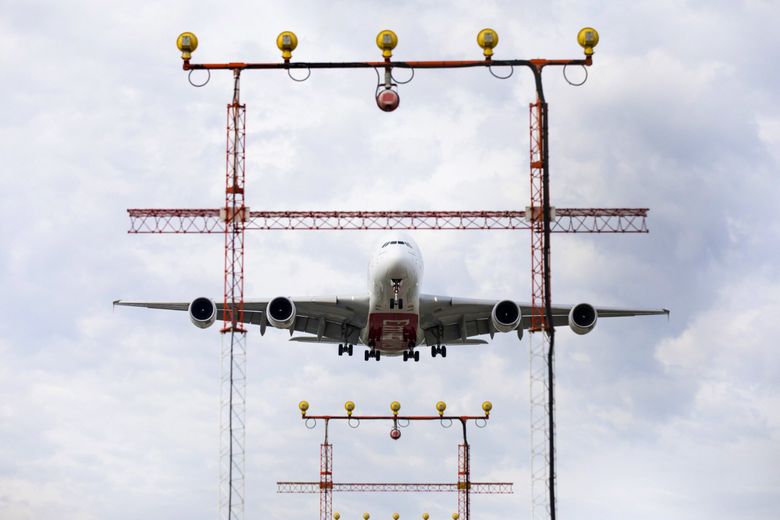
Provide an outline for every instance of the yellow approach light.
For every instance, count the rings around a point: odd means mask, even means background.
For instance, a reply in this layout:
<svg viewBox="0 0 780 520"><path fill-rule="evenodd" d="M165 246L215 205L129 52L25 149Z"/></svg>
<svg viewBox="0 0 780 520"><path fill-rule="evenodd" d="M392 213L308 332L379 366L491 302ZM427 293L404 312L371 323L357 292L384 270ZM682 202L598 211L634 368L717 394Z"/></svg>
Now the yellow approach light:
<svg viewBox="0 0 780 520"><path fill-rule="evenodd" d="M579 44L584 50L585 56L591 56L594 52L594 47L599 43L599 34L594 28L586 27L579 31L577 38Z"/></svg>
<svg viewBox="0 0 780 520"><path fill-rule="evenodd" d="M302 414L302 416L305 416L307 411L309 408L309 404L308 402L304 400L299 403L298 407Z"/></svg>
<svg viewBox="0 0 780 520"><path fill-rule="evenodd" d="M190 60L192 53L197 49L198 43L198 39L194 33L190 32L182 32L177 38L176 44L178 49L182 54L182 60Z"/></svg>
<svg viewBox="0 0 780 520"><path fill-rule="evenodd" d="M292 56L292 51L295 50L298 44L298 38L292 31L283 31L278 36L276 40L277 47L282 52L282 56L285 61L289 61Z"/></svg>
<svg viewBox="0 0 780 520"><path fill-rule="evenodd" d="M376 43L378 47L382 52L384 58L388 58L392 57L392 51L397 46L398 38L396 34L391 30L384 30L379 32L376 38Z"/></svg>
<svg viewBox="0 0 780 520"><path fill-rule="evenodd" d="M339 512L335 512L333 515L334 520L340 520L340 514Z"/></svg>
<svg viewBox="0 0 780 520"><path fill-rule="evenodd" d="M397 416L399 411L401 407L400 403L398 401L394 401L390 404L390 408L394 415L395 416Z"/></svg>
<svg viewBox="0 0 780 520"><path fill-rule="evenodd" d="M344 406L345 410L346 410L349 417L351 417L353 410L354 412L355 407L355 403L351 401L347 401Z"/></svg>
<svg viewBox="0 0 780 520"><path fill-rule="evenodd" d="M482 403L482 408L485 413L486 416L489 416L490 412L492 409L492 404L490 401L486 401Z"/></svg>
<svg viewBox="0 0 780 520"><path fill-rule="evenodd" d="M446 409L446 403L443 401L438 401L435 406L435 407L441 417L444 413Z"/></svg>
<svg viewBox="0 0 780 520"><path fill-rule="evenodd" d="M483 50L483 55L488 59L492 58L494 48L498 45L499 39L498 34L493 29L485 28L478 33L477 38L477 43Z"/></svg>

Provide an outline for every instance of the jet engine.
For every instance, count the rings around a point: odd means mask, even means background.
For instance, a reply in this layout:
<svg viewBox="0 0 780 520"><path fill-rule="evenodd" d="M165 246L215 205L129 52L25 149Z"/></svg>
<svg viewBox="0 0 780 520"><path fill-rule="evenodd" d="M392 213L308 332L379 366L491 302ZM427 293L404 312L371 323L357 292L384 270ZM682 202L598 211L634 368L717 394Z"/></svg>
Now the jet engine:
<svg viewBox="0 0 780 520"><path fill-rule="evenodd" d="M198 297L189 304L188 311L189 317L194 325L203 329L210 327L215 322L217 314L217 308L214 301L205 297Z"/></svg>
<svg viewBox="0 0 780 520"><path fill-rule="evenodd" d="M504 300L497 303L493 308L491 314L491 320L493 328L499 332L509 332L516 329L520 323L522 317L520 309L516 303L510 300Z"/></svg>
<svg viewBox="0 0 780 520"><path fill-rule="evenodd" d="M267 318L269 323L275 328L290 329L294 324L296 316L296 308L294 302L290 299L286 297L276 297L270 301L266 309Z"/></svg>
<svg viewBox="0 0 780 520"><path fill-rule="evenodd" d="M597 320L597 311L592 305L585 303L580 303L572 308L568 317L569 325L573 332L580 335L584 335L591 331L595 327Z"/></svg>

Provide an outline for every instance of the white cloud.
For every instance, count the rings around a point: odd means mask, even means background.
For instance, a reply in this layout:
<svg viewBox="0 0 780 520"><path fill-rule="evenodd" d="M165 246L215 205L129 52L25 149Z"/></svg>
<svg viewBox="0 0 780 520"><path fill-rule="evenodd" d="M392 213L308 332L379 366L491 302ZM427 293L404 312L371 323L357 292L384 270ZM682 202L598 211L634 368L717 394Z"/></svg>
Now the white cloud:
<svg viewBox="0 0 780 520"><path fill-rule="evenodd" d="M231 90L228 75L214 74L208 87L195 90L187 84L172 39L183 29L200 35L199 60L277 60L274 36L291 27L301 37L295 59L323 60L376 58L375 33L386 26L399 32L398 58L479 58L473 36L485 25L500 31L499 57L580 55L573 38L582 24L594 24L603 36L586 86L573 90L553 70L544 73L551 110L552 191L556 207L650 206L650 236L554 236L553 289L556 301L673 308L671 320L603 320L588 337L558 334L559 503L563 516L599 517L774 518L778 461L778 366L773 353L777 299L777 151L776 68L767 49L777 48L774 2L644 2L631 3L436 2L297 4L242 3L220 10L204 2L139 5L84 1L66 5L12 2L0 14L0 44L4 197L0 205L5 245L0 251L3 326L0 332L0 518L208 518L216 512L218 463L219 333L195 330L181 314L108 309L115 298L185 299L222 292L222 236L127 236L126 207L218 207L224 198L224 108ZM527 104L534 97L529 73L519 70L505 83L476 71L422 72L401 88L401 108L386 115L373 105L374 71L315 71L308 83L294 83L282 74L246 73L241 87L248 106L248 204L255 209L524 209L528 195ZM317 513L317 498L274 495L275 479L316 479L321 430L306 431L294 406L305 397L320 411L335 412L350 398L365 412L384 411L394 398L408 411L429 412L440 398L458 413L475 412L486 398L496 405L489 428L471 431L475 477L516 481L514 497L474 497L481 519L528 511L527 341L504 335L485 348L454 347L445 361L369 363L335 356L334 348L290 344L282 332L248 335L247 514L299 519ZM365 287L365 260L377 233L267 233L247 236L247 295L360 293ZM476 297L528 297L528 237L514 233L415 233L426 257L426 291ZM385 426L364 425L357 431L333 427L337 479L454 479L457 432L434 425L413 425L393 444ZM368 509L376 519L398 509L404 519L429 509L436 519L452 512L455 496L365 497L337 497L344 518Z"/></svg>

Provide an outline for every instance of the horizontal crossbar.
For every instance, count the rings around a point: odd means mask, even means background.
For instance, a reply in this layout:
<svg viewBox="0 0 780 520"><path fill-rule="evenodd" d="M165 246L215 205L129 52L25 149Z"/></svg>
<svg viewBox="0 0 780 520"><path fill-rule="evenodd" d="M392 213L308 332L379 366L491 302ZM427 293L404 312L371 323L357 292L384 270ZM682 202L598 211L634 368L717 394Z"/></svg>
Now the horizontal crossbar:
<svg viewBox="0 0 780 520"><path fill-rule="evenodd" d="M528 217L526 211L245 211L228 212L219 209L128 209L131 225L128 232L132 234L180 233L224 233L227 216L231 218L244 218L244 229L269 231L278 230L528 230L541 223ZM646 219L649 209L643 208L556 208L551 231L557 233L647 233Z"/></svg>
<svg viewBox="0 0 780 520"><path fill-rule="evenodd" d="M348 483L292 482L277 482L277 493L294 493L298 494L319 493L323 486L327 486L334 492L435 492L441 493L459 491L459 483ZM481 482L472 482L464 485L469 486L469 492L473 494L513 494L513 483Z"/></svg>

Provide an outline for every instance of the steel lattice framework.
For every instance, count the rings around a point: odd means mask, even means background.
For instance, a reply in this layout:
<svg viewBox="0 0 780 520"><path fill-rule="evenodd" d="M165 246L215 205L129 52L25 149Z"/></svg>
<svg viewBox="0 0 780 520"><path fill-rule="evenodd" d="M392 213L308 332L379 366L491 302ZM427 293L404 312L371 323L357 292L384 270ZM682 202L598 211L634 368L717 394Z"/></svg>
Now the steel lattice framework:
<svg viewBox="0 0 780 520"><path fill-rule="evenodd" d="M549 198L549 159L547 145L548 105L539 95L535 103L529 105L530 150L529 157L530 171L531 215L531 321L529 329L530 357L529 374L530 416L532 520L555 519L555 495L554 406L553 379L554 328L549 317L551 300L550 252L550 234L553 222Z"/></svg>
<svg viewBox="0 0 780 520"><path fill-rule="evenodd" d="M244 326L244 299L245 171L245 140L246 108L239 100L240 75L237 70L234 75L234 87L233 100L227 107L227 126L225 209L223 213L223 230L225 241L224 268L224 296L221 387L220 428L220 516L223 520L242 520L244 511L245 474L246 344L246 330Z"/></svg>
<svg viewBox="0 0 780 520"><path fill-rule="evenodd" d="M411 492L457 493L457 511L461 520L471 519L470 498L471 493L484 494L513 494L513 483L501 482L477 482L471 482L470 447L467 436L467 426L470 420L483 427L487 425L492 404L488 402L483 403L484 416L445 416L443 407L438 415L423 415L401 416L397 414L400 403L392 416L382 415L353 415L351 409L347 407L348 415L307 415L308 403L303 401L299 406L308 429L313 429L319 420L324 422L324 440L320 447L320 482L304 481L277 481L277 493L294 494L319 494L320 510L320 520L331 520L333 513L333 492L359 492L363 493L392 492L413 493ZM394 439L400 438L400 427L408 426L412 421L440 422L443 427L448 428L456 421L462 426L462 443L458 445L458 464L457 483L333 483L333 446L329 441L329 421L347 421L353 428L357 428L362 421L392 421L392 431L399 433Z"/></svg>
<svg viewBox="0 0 780 520"><path fill-rule="evenodd" d="M553 365L554 335L550 317L550 233L646 233L647 209L556 209L551 207L549 197L549 160L547 109L542 83L542 72L545 67L592 66L592 46L599 42L595 29L584 28L577 37L585 50L585 59L494 60L486 54L486 60L408 61L394 62L388 56L382 62L291 62L289 57L282 63L190 63L191 52L198 44L192 33L182 33L177 44L182 52L184 70L231 70L234 77L233 101L228 105L226 194L224 207L217 209L130 209L131 234L223 233L225 237L222 392L220 515L225 520L242 520L244 511L244 447L246 332L242 324L244 308L244 232L249 230L527 230L531 232L532 275L531 382L532 466L544 465L539 472L532 469L534 484L546 480L546 486L534 486L532 505L533 518L555 518L555 477ZM239 103L239 78L243 70L284 70L347 69L384 69L387 89L394 69L444 69L478 67L493 69L501 67L526 67L533 73L538 101L531 105L531 205L526 211L250 211L245 204L245 106ZM465 442L459 454L459 476L457 486L461 519L466 520L469 512L468 495L481 485L469 481L469 447ZM332 482L331 449L326 437L321 457L328 464L322 468L318 491L321 499L321 512L328 508L332 493L340 486L359 486L363 484L336 484ZM546 421L537 414L546 409ZM369 486L390 486L394 484L365 484ZM533 437L537 430L543 438ZM534 340L541 335L541 343Z"/></svg>
<svg viewBox="0 0 780 520"><path fill-rule="evenodd" d="M298 230L530 230L541 221L539 214L534 221L532 211L315 211L245 211L244 230L286 231ZM225 232L225 209L127 209L130 220L129 234L178 234L191 233L216 234ZM645 208L556 208L551 226L551 233L648 233L646 220L649 210Z"/></svg>
<svg viewBox="0 0 780 520"><path fill-rule="evenodd" d="M460 492L460 483L387 483L331 483L332 492L373 493L415 493L419 492L442 493ZM318 482L308 482L278 481L277 486L277 493L286 494L311 494L320 493L322 484ZM469 489L471 494L513 494L513 483L497 482L469 482Z"/></svg>

